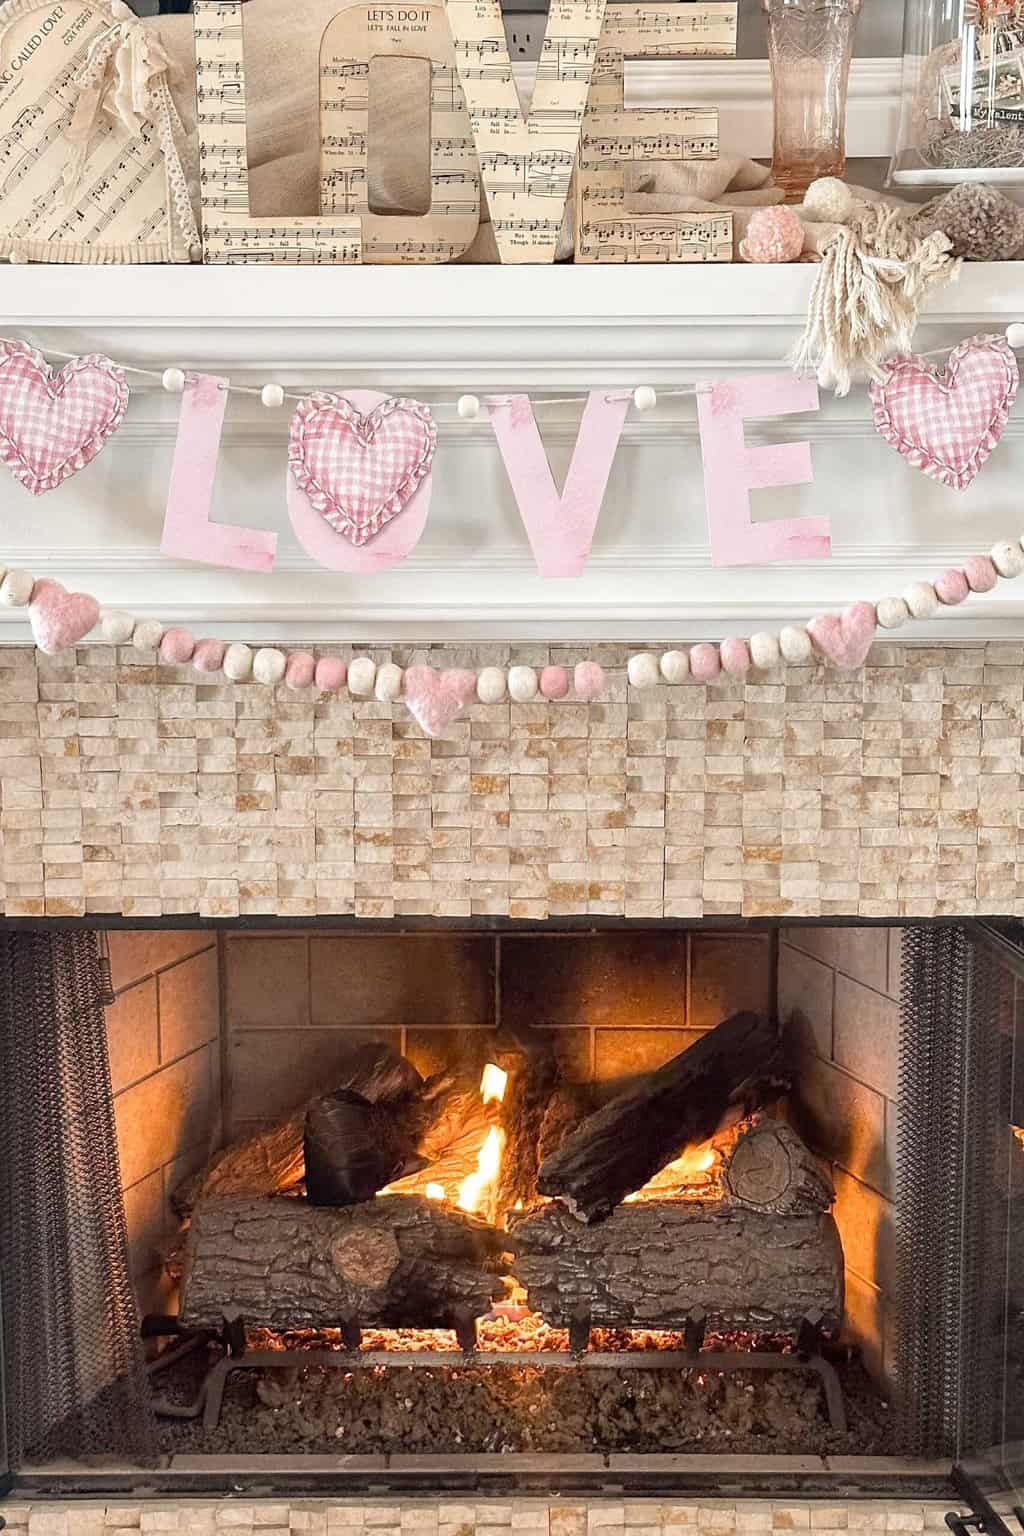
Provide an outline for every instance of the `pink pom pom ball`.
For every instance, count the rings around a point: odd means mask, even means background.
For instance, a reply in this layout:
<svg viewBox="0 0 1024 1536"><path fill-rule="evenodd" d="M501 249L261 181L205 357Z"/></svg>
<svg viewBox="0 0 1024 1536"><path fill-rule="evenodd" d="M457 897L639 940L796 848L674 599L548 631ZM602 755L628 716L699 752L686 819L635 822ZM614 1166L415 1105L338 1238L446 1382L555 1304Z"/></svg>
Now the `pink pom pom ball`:
<svg viewBox="0 0 1024 1536"><path fill-rule="evenodd" d="M193 657L196 647L195 639L186 628L172 628L165 632L160 640L159 653L161 660L174 664L186 663Z"/></svg>
<svg viewBox="0 0 1024 1536"><path fill-rule="evenodd" d="M559 666L548 666L542 669L539 680L539 687L541 695L548 700L559 700L565 698L569 690L569 676L566 668Z"/></svg>
<svg viewBox="0 0 1024 1536"><path fill-rule="evenodd" d="M315 663L314 679L317 689L323 692L336 693L344 686L347 676L347 667L344 661L334 658L321 658Z"/></svg>
<svg viewBox="0 0 1024 1536"><path fill-rule="evenodd" d="M297 690L304 689L312 685L314 679L316 662L311 654L299 651L290 654L287 658L284 681L288 687Z"/></svg>
<svg viewBox="0 0 1024 1536"><path fill-rule="evenodd" d="M735 677L744 677L751 667L751 655L746 641L733 636L722 641L720 648L721 664L726 673Z"/></svg>
<svg viewBox="0 0 1024 1536"><path fill-rule="evenodd" d="M221 669L226 651L226 643L220 640L208 638L197 641L191 659L194 670L203 673L215 673Z"/></svg>
<svg viewBox="0 0 1024 1536"><path fill-rule="evenodd" d="M577 697L584 701L594 701L601 697L605 690L605 674L600 665L594 662L582 662L576 665L574 672L574 686Z"/></svg>
<svg viewBox="0 0 1024 1536"><path fill-rule="evenodd" d="M721 660L719 652L715 646L708 643L701 643L694 646L690 652L690 668L692 676L698 681L711 681L719 675L721 668Z"/></svg>
<svg viewBox="0 0 1024 1536"><path fill-rule="evenodd" d="M968 579L964 571L960 570L950 569L937 578L933 584L940 603L947 606L958 605L966 600L970 591Z"/></svg>
<svg viewBox="0 0 1024 1536"><path fill-rule="evenodd" d="M796 262L802 254L804 243L804 231L801 221L793 209L784 205L758 209L750 218L746 236L740 244L740 255L746 262L763 264Z"/></svg>
<svg viewBox="0 0 1024 1536"><path fill-rule="evenodd" d="M976 555L968 558L964 564L964 573L971 591L975 593L984 593L993 590L998 582L998 574L991 558L987 555Z"/></svg>

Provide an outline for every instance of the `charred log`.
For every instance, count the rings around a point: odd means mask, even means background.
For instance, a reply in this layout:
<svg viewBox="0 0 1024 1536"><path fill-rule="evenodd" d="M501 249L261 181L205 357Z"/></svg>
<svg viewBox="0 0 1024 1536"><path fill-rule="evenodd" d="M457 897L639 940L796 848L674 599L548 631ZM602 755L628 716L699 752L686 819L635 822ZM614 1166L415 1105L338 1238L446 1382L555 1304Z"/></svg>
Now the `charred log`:
<svg viewBox="0 0 1024 1536"><path fill-rule="evenodd" d="M505 1148L497 1199L497 1210L502 1212L536 1204L539 1198L537 1184L539 1168L543 1159L557 1151L570 1133L584 1117L589 1106L585 1088L562 1080L554 1052L544 1047L524 1057L520 1066L512 1073L503 1108Z"/></svg>
<svg viewBox="0 0 1024 1536"><path fill-rule="evenodd" d="M835 1197L832 1182L814 1155L786 1123L762 1117L739 1135L724 1168L722 1178L724 1190L733 1201L754 1209L781 1214L822 1212L831 1209Z"/></svg>
<svg viewBox="0 0 1024 1536"><path fill-rule="evenodd" d="M205 1200L195 1207L186 1250L180 1314L184 1327L218 1329L226 1311L236 1308L247 1325L275 1328L337 1327L346 1322L399 1326L438 1327L485 1314L505 1289L498 1275L506 1237L481 1221L415 1196L388 1196L347 1208L315 1207L300 1199Z"/></svg>
<svg viewBox="0 0 1024 1536"><path fill-rule="evenodd" d="M575 1215L588 1222L606 1218L627 1194L639 1190L688 1145L708 1140L731 1111L750 1113L785 1083L780 1033L773 1025L751 1012L731 1016L689 1048L587 1117L540 1166L537 1185L541 1194L561 1197Z"/></svg>
<svg viewBox="0 0 1024 1536"><path fill-rule="evenodd" d="M381 1104L375 1104L350 1089L343 1089L315 1101L305 1115L304 1148L307 1199L317 1206L348 1206L368 1201L397 1178L423 1170L427 1160L418 1156L405 1118Z"/></svg>

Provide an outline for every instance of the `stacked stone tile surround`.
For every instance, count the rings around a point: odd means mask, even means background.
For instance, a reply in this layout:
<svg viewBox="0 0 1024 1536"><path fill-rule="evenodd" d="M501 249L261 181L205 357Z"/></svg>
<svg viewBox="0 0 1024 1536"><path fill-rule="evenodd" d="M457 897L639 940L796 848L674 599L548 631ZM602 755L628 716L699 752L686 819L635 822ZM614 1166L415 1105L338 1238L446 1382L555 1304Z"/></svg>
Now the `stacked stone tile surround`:
<svg viewBox="0 0 1024 1536"><path fill-rule="evenodd" d="M497 916L527 920L572 914L650 919L741 914L752 917L915 917L1024 912L1024 827L1020 817L1024 644L982 643L939 647L878 645L857 674L798 667L763 682L724 681L637 692L626 685L627 646L499 646L369 650L375 657L465 665L565 662L596 655L610 671L604 702L476 706L438 742L425 739L403 706L208 681L138 651L86 646L49 660L27 647L0 647L0 901L7 916L40 918L119 912L129 917L352 914L364 918Z"/></svg>

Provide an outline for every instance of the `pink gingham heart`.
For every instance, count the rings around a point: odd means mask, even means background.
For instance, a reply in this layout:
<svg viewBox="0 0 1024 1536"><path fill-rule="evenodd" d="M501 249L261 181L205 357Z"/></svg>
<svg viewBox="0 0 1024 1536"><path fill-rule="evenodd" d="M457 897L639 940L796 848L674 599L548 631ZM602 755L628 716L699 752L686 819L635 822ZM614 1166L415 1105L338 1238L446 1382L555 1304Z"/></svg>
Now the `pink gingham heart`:
<svg viewBox="0 0 1024 1536"><path fill-rule="evenodd" d="M857 669L866 659L877 630L877 613L874 605L863 601L850 606L839 616L833 614L821 615L811 620L807 627L814 645L837 668L848 670Z"/></svg>
<svg viewBox="0 0 1024 1536"><path fill-rule="evenodd" d="M433 739L439 737L450 723L459 717L476 695L476 673L467 670L449 669L440 672L428 666L415 666L407 669L404 676L404 696L407 706L425 734Z"/></svg>
<svg viewBox="0 0 1024 1536"><path fill-rule="evenodd" d="M1016 357L1003 336L972 337L952 351L943 375L925 358L904 353L884 364L884 377L871 386L875 429L913 466L951 488L962 490L971 484L1000 439L1018 390L1019 371Z"/></svg>
<svg viewBox="0 0 1024 1536"><path fill-rule="evenodd" d="M321 393L301 401L293 417L290 436L289 461L293 478L330 526L357 546L363 545L407 506L423 479L429 474L436 446L436 425L429 409L418 401L388 397L364 415L342 396Z"/></svg>
<svg viewBox="0 0 1024 1536"><path fill-rule="evenodd" d="M88 594L68 591L58 581L42 579L35 583L29 605L29 619L37 647L46 654L54 655L75 644L93 629L100 619L100 608L98 602Z"/></svg>
<svg viewBox="0 0 1024 1536"><path fill-rule="evenodd" d="M29 491L36 495L52 490L91 461L122 423L128 404L128 390L123 371L108 359L97 355L75 358L54 376L43 356L23 342L0 341L0 459Z"/></svg>

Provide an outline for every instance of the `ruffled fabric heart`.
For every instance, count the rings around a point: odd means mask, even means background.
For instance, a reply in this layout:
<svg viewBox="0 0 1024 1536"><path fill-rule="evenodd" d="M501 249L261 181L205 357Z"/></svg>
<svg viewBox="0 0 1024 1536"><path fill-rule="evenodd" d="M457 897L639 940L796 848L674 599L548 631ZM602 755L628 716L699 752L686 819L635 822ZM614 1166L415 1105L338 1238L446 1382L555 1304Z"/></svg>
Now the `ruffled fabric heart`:
<svg viewBox="0 0 1024 1536"><path fill-rule="evenodd" d="M871 387L875 428L909 464L948 487L963 491L973 482L1000 439L1019 387L1019 369L1016 356L1002 335L971 338L952 351L943 374L925 357L907 354L897 356L884 365L884 376Z"/></svg>
<svg viewBox="0 0 1024 1536"><path fill-rule="evenodd" d="M54 489L93 460L120 425L127 409L129 394L123 371L108 359L96 354L72 360L54 375L42 355L23 342L0 341L0 459L27 490L37 495Z"/></svg>
<svg viewBox="0 0 1024 1536"><path fill-rule="evenodd" d="M476 673L461 669L449 669L442 671L426 666L415 666L407 669L404 676L404 698L407 706L425 734L431 738L440 737L448 726L459 717L476 696Z"/></svg>
<svg viewBox="0 0 1024 1536"><path fill-rule="evenodd" d="M406 507L431 468L436 445L436 425L428 407L414 400L390 397L364 415L343 396L321 393L301 401L294 415L290 432L289 462L293 478L328 524L357 547L367 542Z"/></svg>

